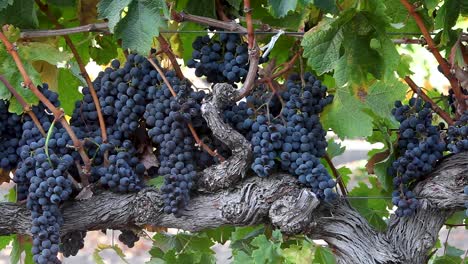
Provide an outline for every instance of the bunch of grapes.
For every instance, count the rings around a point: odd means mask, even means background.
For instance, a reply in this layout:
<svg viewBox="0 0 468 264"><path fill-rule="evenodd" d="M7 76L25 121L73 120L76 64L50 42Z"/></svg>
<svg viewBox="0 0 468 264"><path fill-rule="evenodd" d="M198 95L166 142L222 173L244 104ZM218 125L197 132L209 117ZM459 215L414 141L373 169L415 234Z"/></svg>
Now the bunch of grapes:
<svg viewBox="0 0 468 264"><path fill-rule="evenodd" d="M8 171L16 167L18 162L19 158L16 152L19 146L19 141L22 135L21 116L8 112L9 103L0 99L0 168Z"/></svg>
<svg viewBox="0 0 468 264"><path fill-rule="evenodd" d="M60 251L61 252L62 252L65 257L73 256L77 256L78 251L84 247L84 239L86 236L87 231L73 231L68 233L61 237L61 243L59 247Z"/></svg>
<svg viewBox="0 0 468 264"><path fill-rule="evenodd" d="M333 200L337 195L332 191L336 184L320 161L320 157L324 157L327 144L325 137L326 133L320 123L319 114L323 111L324 107L332 102L333 96L327 94L327 88L309 72L303 76L305 85L303 86L299 75L291 75L285 83L286 90L278 94L269 94L264 91L264 86L260 88L247 98L247 100L229 108L224 113L224 119L250 140L253 148L254 160L251 166L252 170L259 176L264 177L269 175L279 167L283 170L297 176L300 183L310 187L319 198L328 201Z"/></svg>
<svg viewBox="0 0 468 264"><path fill-rule="evenodd" d="M389 174L393 177L394 192L392 201L398 208L395 213L399 216L409 216L413 214L418 206L418 202L414 195L409 189L410 185L432 170L439 159L442 158L446 145L441 138L439 130L437 126L432 125L432 112L430 103L424 103L422 99L418 98L411 98L408 105L404 105L399 101L395 102L395 107L392 112L398 122L400 122L398 146L401 154L388 170Z"/></svg>
<svg viewBox="0 0 468 264"><path fill-rule="evenodd" d="M195 74L199 77L206 76L208 82L215 83L220 83L225 82L233 84L244 80L248 72L249 63L248 48L246 43L242 41L240 35L233 33L221 33L218 40L216 37L211 38L207 35L202 37L197 37L192 44L193 49L192 58L187 63L188 68L195 68ZM260 58L259 62L260 64L266 62L266 59Z"/></svg>
<svg viewBox="0 0 468 264"><path fill-rule="evenodd" d="M180 212L187 205L189 198L189 192L192 187L196 174L196 169L194 160L196 151L193 139L187 124L194 124L195 127L203 125L200 109L201 101L205 94L194 92L187 83L181 81L172 73L168 75L168 79L176 96L172 96L170 89L166 84L163 84L160 89L156 91L153 97L153 101L147 105L144 116L149 129L148 134L152 139L155 144L159 145L159 159L161 164L159 170L159 174L165 176L165 185L161 188L165 202L164 212L179 216Z"/></svg>
<svg viewBox="0 0 468 264"><path fill-rule="evenodd" d="M136 241L137 242L139 240L139 236L132 231L130 230L121 230L122 233L118 236L119 241L120 241L124 244L130 248L134 247Z"/></svg>
<svg viewBox="0 0 468 264"><path fill-rule="evenodd" d="M448 150L453 153L457 153L462 152L468 150L468 111L465 111L463 115L457 120L453 126L448 126L447 137L447 142L448 142L447 146Z"/></svg>

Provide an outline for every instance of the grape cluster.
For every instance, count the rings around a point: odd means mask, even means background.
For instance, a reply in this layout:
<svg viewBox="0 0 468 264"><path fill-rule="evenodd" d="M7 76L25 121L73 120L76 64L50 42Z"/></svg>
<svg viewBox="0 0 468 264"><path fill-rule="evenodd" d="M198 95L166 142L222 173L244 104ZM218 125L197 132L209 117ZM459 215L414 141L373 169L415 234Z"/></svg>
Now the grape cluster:
<svg viewBox="0 0 468 264"><path fill-rule="evenodd" d="M139 240L139 236L134 233L133 231L129 230L121 230L122 233L118 236L119 241L120 241L128 247L130 248L134 247L136 241L137 242Z"/></svg>
<svg viewBox="0 0 468 264"><path fill-rule="evenodd" d="M22 134L22 129L21 122L22 124L21 116L8 112L9 103L0 99L0 168L8 171L15 168L19 160L19 158L17 154L17 150L19 146L19 140Z"/></svg>
<svg viewBox="0 0 468 264"><path fill-rule="evenodd" d="M61 243L59 247L60 251L61 252L62 252L65 257L73 256L77 256L78 251L84 247L84 239L86 236L86 231L73 231L68 233L61 237Z"/></svg>
<svg viewBox="0 0 468 264"><path fill-rule="evenodd" d="M394 192L392 201L398 208L395 213L399 216L410 216L414 213L419 204L413 193L409 190L410 184L418 180L433 169L436 163L442 156L446 146L442 140L437 126L432 125L432 112L430 103L425 103L419 98L411 98L408 105L404 105L399 101L395 102L395 108L391 111L396 120L400 123L398 144L400 155L388 169L389 174L393 177Z"/></svg>
<svg viewBox="0 0 468 264"><path fill-rule="evenodd" d="M201 101L205 94L194 92L186 82L182 82L172 73L167 76L169 81L176 96L174 97L166 84L163 84L160 89L155 92L153 97L153 101L147 105L144 116L149 129L148 134L152 139L154 143L160 146L159 155L160 164L159 174L165 176L165 185L161 188L165 202L164 212L179 216L180 209L184 209L189 199L189 192L192 187L196 174L196 165L194 161L196 150L194 144L195 144L187 124L192 124L196 127L203 125L200 109Z"/></svg>
<svg viewBox="0 0 468 264"><path fill-rule="evenodd" d="M318 197L327 201L333 200L337 195L332 191L336 184L320 161L320 157L324 157L327 144L325 137L326 133L320 123L319 114L323 111L324 107L332 102L333 96L327 94L327 88L309 72L303 76L305 85L303 86L299 75L291 75L285 83L286 90L277 95L265 93L263 86L247 98L246 102L241 102L237 105L231 107L224 112L224 119L250 140L253 148L254 161L250 168L259 176L264 177L269 175L279 167L298 177L300 183L309 186Z"/></svg>
<svg viewBox="0 0 468 264"><path fill-rule="evenodd" d="M468 111L465 111L463 115L457 120L453 126L448 126L447 137L447 142L448 142L447 146L448 150L453 153L457 153L462 152L468 150Z"/></svg>
<svg viewBox="0 0 468 264"><path fill-rule="evenodd" d="M452 113L456 113L456 107L457 109L456 100L455 94L452 88L451 87L448 91L448 102ZM462 88L461 90L463 95L468 96L468 90L466 90Z"/></svg>
<svg viewBox="0 0 468 264"><path fill-rule="evenodd" d="M225 82L233 84L244 80L248 73L249 61L248 49L247 44L243 42L239 34L220 33L218 39L215 37L211 38L207 35L202 37L197 37L192 44L193 49L192 58L187 63L188 68L195 68L195 75L199 77L206 76L208 82L213 83L218 83ZM266 59L260 58L259 62L260 64L266 62Z"/></svg>

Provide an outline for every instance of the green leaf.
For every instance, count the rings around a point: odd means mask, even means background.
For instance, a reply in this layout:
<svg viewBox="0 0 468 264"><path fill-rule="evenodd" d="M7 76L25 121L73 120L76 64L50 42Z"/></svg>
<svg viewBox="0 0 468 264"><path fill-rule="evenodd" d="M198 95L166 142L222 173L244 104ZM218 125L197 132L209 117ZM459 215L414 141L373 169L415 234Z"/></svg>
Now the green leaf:
<svg viewBox="0 0 468 264"><path fill-rule="evenodd" d="M305 239L303 239L301 245L292 245L289 247L285 249L283 249L283 255L285 262L285 263L289 264L306 263L312 263L312 261L314 257L314 249L312 243L309 242Z"/></svg>
<svg viewBox="0 0 468 264"><path fill-rule="evenodd" d="M166 25L165 21L161 15L161 10L166 10L167 8L164 1L159 1L142 0L138 1L134 1L129 5L127 14L117 25L115 29L115 34L116 38L121 39L123 47L133 50L145 55L149 52L154 37L159 35L159 28Z"/></svg>
<svg viewBox="0 0 468 264"><path fill-rule="evenodd" d="M103 0L99 1L98 6L97 5L99 15L98 18L104 19L104 18L108 19L108 26L111 32L114 32L115 27L120 20L121 18L121 14L124 8L128 6L132 0L121 0L117 1L111 0Z"/></svg>
<svg viewBox="0 0 468 264"><path fill-rule="evenodd" d="M12 2L15 0L0 0L0 10L1 10L14 3Z"/></svg>
<svg viewBox="0 0 468 264"><path fill-rule="evenodd" d="M125 255L121 249L116 245L110 246L112 245L98 244L93 253L93 259L95 263L99 264L103 264L105 263L99 253L107 249L112 249L122 261L124 263L128 263L125 258Z"/></svg>
<svg viewBox="0 0 468 264"><path fill-rule="evenodd" d="M461 257L449 256L445 255L445 256L436 257L433 263L434 264L459 264L462 262L462 258Z"/></svg>
<svg viewBox="0 0 468 264"><path fill-rule="evenodd" d="M28 28L30 29L38 27L38 21L35 6L34 0L14 0L11 5L7 6L3 9L0 10L0 25L9 24L13 25L20 28Z"/></svg>
<svg viewBox="0 0 468 264"><path fill-rule="evenodd" d="M384 118L393 119L391 111L394 107L394 102L398 100L403 100L405 97L407 89L407 85L401 82L393 76L391 79L384 81L378 81L373 84L369 87L368 93L366 97L366 101L372 111L379 116Z"/></svg>
<svg viewBox="0 0 468 264"><path fill-rule="evenodd" d="M211 239L219 243L223 244L227 242L229 240L232 233L235 229L233 226L222 226L214 229L210 229L202 231L204 233Z"/></svg>
<svg viewBox="0 0 468 264"><path fill-rule="evenodd" d="M387 226L383 218L384 217L388 216L387 206L387 202L383 199L377 199L369 198L371 199L362 198L352 199L353 196L360 197L378 197L383 196L381 190L377 187L376 178L374 177L370 177L369 180L373 185L372 189L364 183L360 183L349 193L351 205L358 211L367 219L370 224L378 230L383 231Z"/></svg>
<svg viewBox="0 0 468 264"><path fill-rule="evenodd" d="M456 212L449 217L445 223L445 224L452 225L462 224L466 217L465 212L465 210L461 211Z"/></svg>
<svg viewBox="0 0 468 264"><path fill-rule="evenodd" d="M72 54L66 51L62 52L56 47L48 43L40 42L33 42L23 45L19 45L19 54L21 58L30 61L38 61L40 60L45 61L55 66L57 63L67 61L72 58Z"/></svg>
<svg viewBox="0 0 468 264"><path fill-rule="evenodd" d="M462 0L445 0L443 5L439 9L437 13L435 20L435 25L436 29L444 28L443 29L440 41L440 45L446 45L450 40L450 31L453 26L455 26L457 20L460 13L460 7Z"/></svg>
<svg viewBox="0 0 468 264"><path fill-rule="evenodd" d="M314 0L312 1L315 6L327 13L336 14L338 11L337 4L336 6L336 1L332 0Z"/></svg>
<svg viewBox="0 0 468 264"><path fill-rule="evenodd" d="M457 248L450 245L447 245L446 249L445 247L446 255L451 256L459 257L463 255L465 252L466 251Z"/></svg>
<svg viewBox="0 0 468 264"><path fill-rule="evenodd" d="M60 67L58 75L58 92L60 103L61 101L61 106L64 110L66 114L71 116L75 107L75 102L82 99L83 95L79 92L78 88L81 84L79 79L78 79L71 73L69 69L61 68Z"/></svg>
<svg viewBox="0 0 468 264"><path fill-rule="evenodd" d="M307 58L309 66L320 75L331 71L336 67L334 66L340 56L340 49L343 38L343 33L340 26L342 24L350 18L347 19L349 12L340 17L338 20L324 20L305 34L301 43L304 48L303 56Z"/></svg>
<svg viewBox="0 0 468 264"><path fill-rule="evenodd" d="M208 17L213 18L217 18L216 15L215 0L203 0L191 1L189 0L186 5L185 9L188 13L200 16Z"/></svg>
<svg viewBox="0 0 468 264"><path fill-rule="evenodd" d="M342 148L341 143L339 143L335 142L333 138L332 138L328 140L327 145L327 153L331 159L340 155L343 154L346 148L344 145Z"/></svg>
<svg viewBox="0 0 468 264"><path fill-rule="evenodd" d="M315 254L314 259L312 263L315 264L332 264L336 263L335 257L331 251L326 247L317 247L315 251Z"/></svg>
<svg viewBox="0 0 468 264"><path fill-rule="evenodd" d="M13 235L12 252L11 250L10 257L10 263L12 264L16 264L20 261L22 253L25 252L25 256L24 261L25 264L33 263L31 249L32 251L32 245L29 237L20 235Z"/></svg>
<svg viewBox="0 0 468 264"><path fill-rule="evenodd" d="M7 236L0 236L0 250L2 250L8 246L15 237L14 235L9 235Z"/></svg>
<svg viewBox="0 0 468 264"><path fill-rule="evenodd" d="M197 34L193 33L195 34L180 34L180 38L182 42L183 56L184 61L186 62L190 59L192 58L192 50L193 52L192 44L198 36L202 36L206 34ZM205 29L201 26L195 23L189 22L184 22L180 28L180 30L187 31L198 30L202 30Z"/></svg>
<svg viewBox="0 0 468 264"><path fill-rule="evenodd" d="M372 134L372 120L368 115L363 112L365 105L353 95L351 93L347 88L341 87L337 89L332 105L326 107L321 118L324 128L332 128L335 133L342 139L346 137L349 138L364 137Z"/></svg>
<svg viewBox="0 0 468 264"><path fill-rule="evenodd" d="M101 65L107 65L110 61L118 56L117 51L118 46L114 39L109 35L104 35L106 36L96 36L95 40L98 45L99 46L90 47L89 50L91 58L98 64Z"/></svg>
<svg viewBox="0 0 468 264"><path fill-rule="evenodd" d="M160 176L158 176L156 177L151 179L146 183L150 186L152 186L159 189L162 185L163 187L164 181L164 177Z"/></svg>
<svg viewBox="0 0 468 264"><path fill-rule="evenodd" d="M244 0L227 0L229 4L235 8L239 8L241 4L243 1Z"/></svg>
<svg viewBox="0 0 468 264"><path fill-rule="evenodd" d="M252 257L255 263L282 263L283 258L282 257L282 253L281 246L282 238L280 230L274 230L272 238L275 240L268 240L265 235L258 236L252 240L251 245L258 247L252 253Z"/></svg>
<svg viewBox="0 0 468 264"><path fill-rule="evenodd" d="M256 264L251 256L247 255L244 251L234 251L233 254L234 259L233 264Z"/></svg>
<svg viewBox="0 0 468 264"><path fill-rule="evenodd" d="M269 4L271 8L271 13L273 16L278 18L283 17L290 11L295 10L297 5L297 0L268 0Z"/></svg>

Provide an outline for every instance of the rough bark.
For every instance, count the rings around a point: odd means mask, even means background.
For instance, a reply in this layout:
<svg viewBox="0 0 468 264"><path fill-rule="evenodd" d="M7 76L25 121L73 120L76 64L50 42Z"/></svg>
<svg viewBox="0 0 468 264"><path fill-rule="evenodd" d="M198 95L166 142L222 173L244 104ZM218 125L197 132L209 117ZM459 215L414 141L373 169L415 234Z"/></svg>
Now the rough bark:
<svg viewBox="0 0 468 264"><path fill-rule="evenodd" d="M128 194L117 194L104 191L88 199L66 203L62 208L64 219L63 233L78 230L120 229L130 226L142 226L146 224L195 231L226 225L251 225L265 223L273 224L284 232L290 234L306 234L313 238L322 239L328 242L336 254L339 263L426 263L428 251L435 244L438 232L446 219L456 210L462 209L465 200L463 196L463 186L468 183L468 152L451 156L442 161L436 170L415 188L416 194L421 197L422 208L418 209L415 216L404 218L391 217L389 221L389 228L384 232L379 232L372 228L365 219L344 200L339 200L333 204L320 203L311 192L297 185L294 177L284 174L276 174L268 178L248 177L237 184L231 189L213 193L195 195L179 219L162 212L163 202L161 193L153 188L146 188L138 193ZM3 202L0 206L0 236L14 233L29 234L30 222L30 214L24 205Z"/></svg>
<svg viewBox="0 0 468 264"><path fill-rule="evenodd" d="M198 182L200 191L207 191L211 192L232 186L244 176L250 162L252 155L250 143L238 132L229 125L223 122L220 116L224 108L235 103L239 93L234 87L228 84L223 83L217 84L213 87L211 97L203 104L201 109L203 117L207 122L214 136L229 147L232 152L232 156L224 162L207 168L200 176Z"/></svg>

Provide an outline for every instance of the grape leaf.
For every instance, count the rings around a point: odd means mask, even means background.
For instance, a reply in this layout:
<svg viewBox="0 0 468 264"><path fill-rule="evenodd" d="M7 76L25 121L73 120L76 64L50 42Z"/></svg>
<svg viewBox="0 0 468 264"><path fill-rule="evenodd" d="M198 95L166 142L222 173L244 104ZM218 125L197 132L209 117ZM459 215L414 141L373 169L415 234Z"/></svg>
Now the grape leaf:
<svg viewBox="0 0 468 264"><path fill-rule="evenodd" d="M5 8L0 10L0 25L6 24L10 24L20 28L38 28L38 21L34 0L14 0L12 4L7 6Z"/></svg>
<svg viewBox="0 0 468 264"><path fill-rule="evenodd" d="M0 74L2 74L16 90L25 100L28 104L37 104L38 100L36 96L27 88L22 88L23 79L21 75L17 69L16 65L10 55L6 52L4 48L0 44L0 61L2 61L2 64L0 64ZM4 85L0 82L0 99L4 99L8 100L11 98L9 108L9 111L15 113L20 114L23 112L23 108L16 99L17 98L12 98L10 93ZM37 71L33 67L33 65L25 61L23 63L26 71L34 84L40 84L40 77Z"/></svg>
<svg viewBox="0 0 468 264"><path fill-rule="evenodd" d="M117 1L111 0L100 0L97 7L99 16L97 17L102 19L106 18L108 21L108 25L110 32L114 32L115 27L120 20L121 18L121 12L122 12L124 8L128 6L132 0L121 0Z"/></svg>
<svg viewBox="0 0 468 264"><path fill-rule="evenodd" d="M332 0L314 0L312 1L315 6L324 11L327 13L336 14L338 11L337 4L336 6L336 1Z"/></svg>
<svg viewBox="0 0 468 264"><path fill-rule="evenodd" d="M223 244L228 241L230 237L232 232L235 230L234 227L230 226L223 226L213 229L204 230L203 232L211 239L219 243Z"/></svg>
<svg viewBox="0 0 468 264"><path fill-rule="evenodd" d="M287 248L283 249L283 255L285 262L285 263L289 264L304 263L312 263L312 260L314 256L314 252L312 243L308 242L306 239L302 239L301 245L296 245L294 244Z"/></svg>
<svg viewBox="0 0 468 264"><path fill-rule="evenodd" d="M9 235L7 236L0 236L0 250L2 250L8 246L14 238L14 235Z"/></svg>
<svg viewBox="0 0 468 264"><path fill-rule="evenodd" d="M21 58L30 61L35 61L42 60L54 65L60 62L67 61L72 58L72 54L66 51L59 51L59 49L49 43L39 42L33 42L23 45L19 45L18 49L19 54Z"/></svg>
<svg viewBox="0 0 468 264"><path fill-rule="evenodd" d="M327 153L331 159L340 155L343 154L346 148L345 146L341 146L341 143L337 142L335 142L333 138L332 138L328 140L327 145L327 150L326 148Z"/></svg>
<svg viewBox="0 0 468 264"><path fill-rule="evenodd" d="M326 247L317 247L315 251L314 259L312 263L315 264L332 264L336 263L335 257L334 256L332 252Z"/></svg>
<svg viewBox="0 0 468 264"><path fill-rule="evenodd" d="M335 67L334 65L340 56L340 49L343 38L343 32L340 26L350 19L348 18L353 14L350 12L346 12L336 20L325 20L309 31L305 33L301 44L304 48L303 56L308 59L308 64L320 75L326 72L332 71Z"/></svg>
<svg viewBox="0 0 468 264"><path fill-rule="evenodd" d="M284 17L288 12L296 9L297 4L297 0L269 0L268 2L271 7L270 11L271 13L274 17L279 18Z"/></svg>
<svg viewBox="0 0 468 264"><path fill-rule="evenodd" d="M451 256L443 255L445 256L440 256L436 257L434 261L431 263L436 264L459 264L463 261L461 257Z"/></svg>
<svg viewBox="0 0 468 264"><path fill-rule="evenodd" d="M12 2L15 0L0 0L0 10L1 10L14 3Z"/></svg>
<svg viewBox="0 0 468 264"><path fill-rule="evenodd" d="M79 92L78 88L81 84L80 80L79 80L71 73L69 69L60 68L58 74L58 89L59 99L61 103L61 106L64 110L66 114L71 116L75 107L75 102L82 99L83 95Z"/></svg>
<svg viewBox="0 0 468 264"><path fill-rule="evenodd" d="M369 87L368 92L365 99L367 104L372 111L379 116L385 118L392 119L391 111L394 106L394 102L398 100L403 100L405 97L407 89L407 85L401 82L392 75L390 79L386 81L377 81Z"/></svg>
<svg viewBox="0 0 468 264"><path fill-rule="evenodd" d="M25 255L24 262L21 263L29 264L33 264L32 254L31 249L32 251L32 247L31 238L27 236L19 235L14 235L12 246L12 251L10 254L10 263L15 264L19 262L21 257L22 253L25 252Z"/></svg>
<svg viewBox="0 0 468 264"><path fill-rule="evenodd" d="M192 50L193 52L192 44L198 36L203 36L204 34L203 33L199 34L192 34L182 34L181 33L180 38L182 42L182 46L179 46L180 50L181 48L183 53L183 58L185 62L192 58ZM195 23L190 22L186 22L181 26L180 30L188 31L193 30L203 30L203 27Z"/></svg>
<svg viewBox="0 0 468 264"><path fill-rule="evenodd" d="M365 105L353 95L351 93L347 88L341 87L342 88L337 88L333 102L331 105L326 107L321 118L324 128L332 128L335 133L342 139L346 137L351 138L371 135L372 131L372 119L362 111L364 109Z"/></svg>
<svg viewBox="0 0 468 264"><path fill-rule="evenodd" d="M460 13L460 7L462 0L445 0L443 4L437 12L437 15L435 19L435 28L438 29L443 28L443 30L440 39L440 45L446 45L450 40L450 32L451 28L455 25Z"/></svg>
<svg viewBox="0 0 468 264"><path fill-rule="evenodd" d="M255 263L282 263L282 259L283 260L281 247L282 237L280 230L274 230L272 236L272 240L268 240L265 235L258 236L252 240L251 244L257 248L252 253L252 257Z"/></svg>
<svg viewBox="0 0 468 264"><path fill-rule="evenodd" d="M445 250L446 254L446 255L451 256L459 257L463 255L466 252L462 250L457 248L450 245L447 245Z"/></svg>
<svg viewBox="0 0 468 264"><path fill-rule="evenodd" d="M153 37L159 35L159 27L165 27L166 23L161 15L161 10L166 10L164 13L167 13L167 8L164 1L159 1L142 0L138 1L134 1L129 5L127 14L117 25L115 29L115 37L122 40L122 44L124 48L128 48L136 51L142 54L147 54L151 48Z"/></svg>
<svg viewBox="0 0 468 264"><path fill-rule="evenodd" d="M114 39L112 37L108 35L103 35L105 36L96 36L95 40L99 47L95 46L89 48L90 55L93 60L96 61L97 64L102 65L106 65L113 59L117 57L117 50L118 46Z"/></svg>
<svg viewBox="0 0 468 264"><path fill-rule="evenodd" d="M378 197L382 196L381 188L378 187L377 180L375 177L369 177L369 180L373 186L371 188L361 181L349 194L351 205L358 211L359 211L361 215L367 219L369 223L378 230L384 231L387 226L385 222L382 218L388 216L387 206L387 202L383 199L352 199L351 197L355 196L360 197Z"/></svg>
<svg viewBox="0 0 468 264"><path fill-rule="evenodd" d="M185 8L188 13L201 16L213 18L216 18L216 15L215 0L198 0L196 1L188 1Z"/></svg>
<svg viewBox="0 0 468 264"><path fill-rule="evenodd" d="M77 0L47 0L47 3L62 7L74 7L76 4Z"/></svg>
<svg viewBox="0 0 468 264"><path fill-rule="evenodd" d="M268 4L266 0L256 0L251 3L251 6L254 11L255 18L260 20L264 23L270 25L268 26L273 26L280 27L284 29L289 29L295 31L299 30L300 28L304 26L304 20L306 20L310 14L309 10L304 8L302 9L298 9L294 12L290 12L284 16L280 18L273 16L268 8Z"/></svg>

